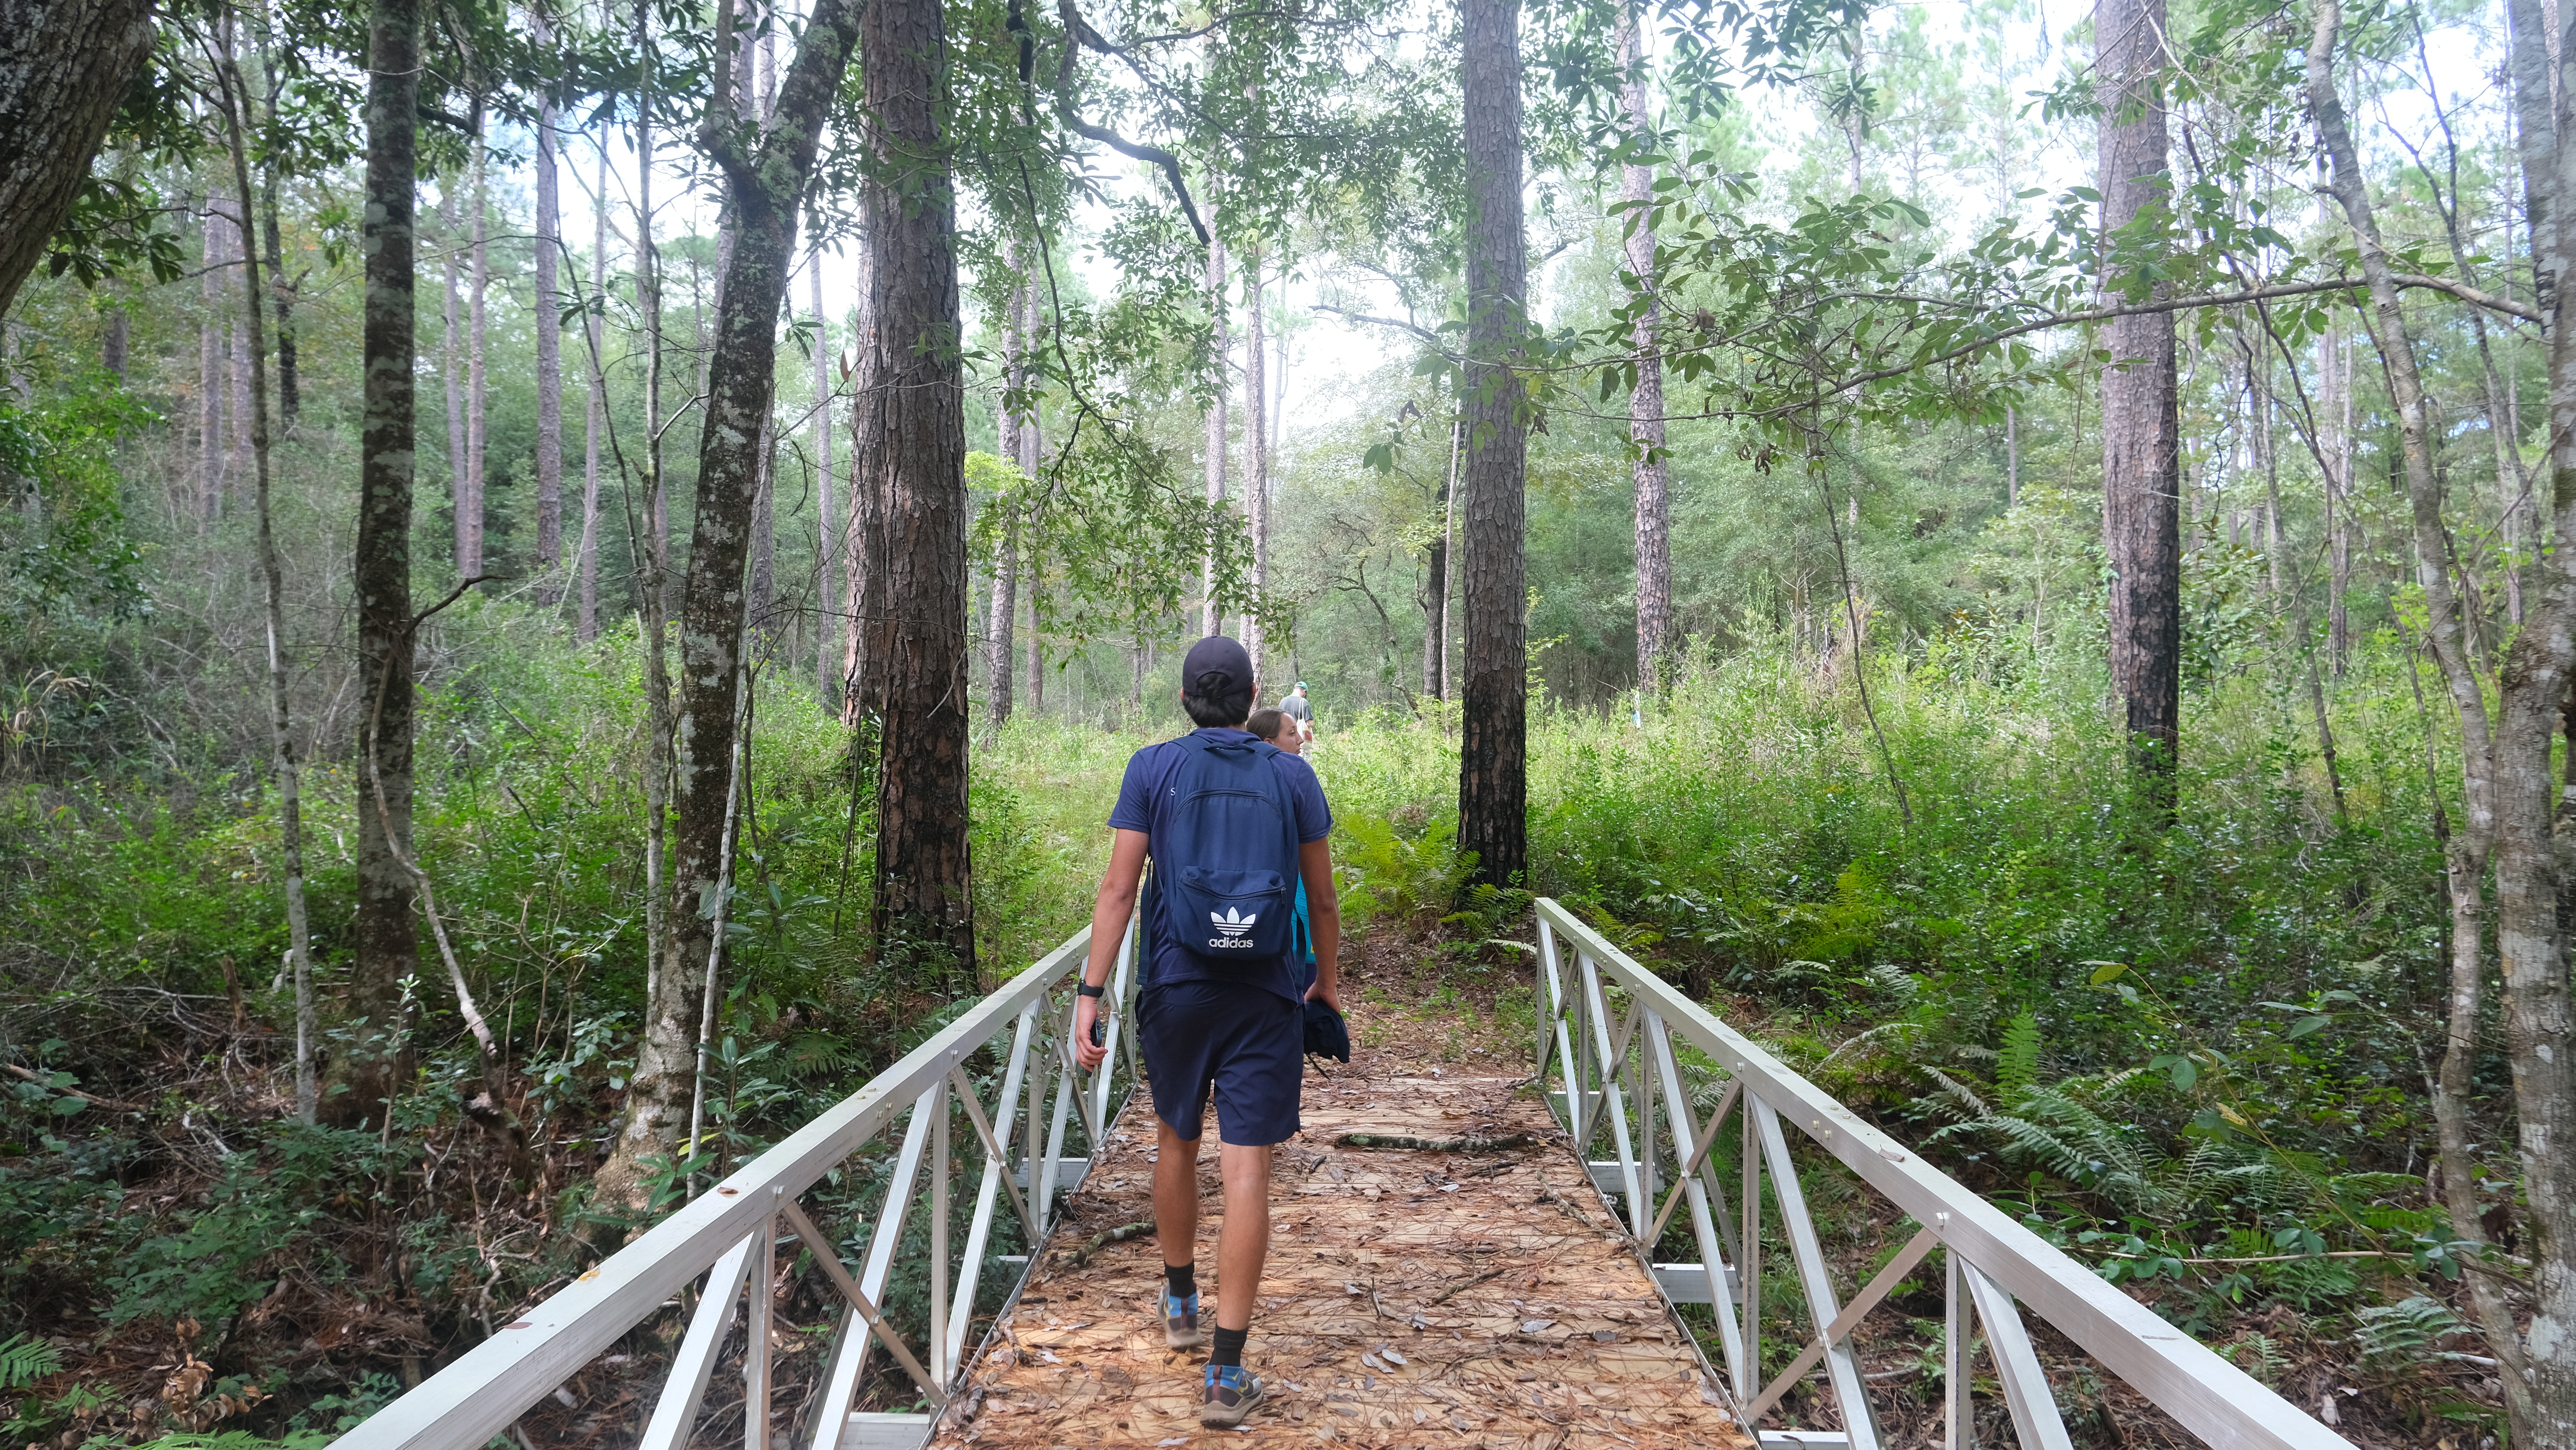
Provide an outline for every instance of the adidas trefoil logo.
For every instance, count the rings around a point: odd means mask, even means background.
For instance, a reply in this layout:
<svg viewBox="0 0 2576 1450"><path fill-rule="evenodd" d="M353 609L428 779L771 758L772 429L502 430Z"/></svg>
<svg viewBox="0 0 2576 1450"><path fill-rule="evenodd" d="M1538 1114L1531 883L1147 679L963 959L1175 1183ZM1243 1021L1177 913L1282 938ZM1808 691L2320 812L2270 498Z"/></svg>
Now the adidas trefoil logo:
<svg viewBox="0 0 2576 1450"><path fill-rule="evenodd" d="M1243 915L1235 908L1229 907L1224 914L1210 913L1211 923L1220 935L1209 940L1210 948L1250 948L1252 943L1242 939L1257 923L1257 915Z"/></svg>

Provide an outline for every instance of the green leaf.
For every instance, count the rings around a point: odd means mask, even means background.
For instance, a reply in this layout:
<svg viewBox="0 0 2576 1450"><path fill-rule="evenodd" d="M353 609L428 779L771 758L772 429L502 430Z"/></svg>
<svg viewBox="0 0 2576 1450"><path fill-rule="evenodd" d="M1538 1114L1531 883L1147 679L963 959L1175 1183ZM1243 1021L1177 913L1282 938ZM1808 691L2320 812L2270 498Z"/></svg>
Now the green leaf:
<svg viewBox="0 0 2576 1450"><path fill-rule="evenodd" d="M2105 986L2127 972L2129 968L2126 963L2112 962L2088 963L2096 968L2089 978L2089 985L2097 987Z"/></svg>
<svg viewBox="0 0 2576 1450"><path fill-rule="evenodd" d="M2330 1024L2331 1018L2324 1016L2310 1016L2292 1024L2285 1035L2289 1039L2295 1039L2314 1034Z"/></svg>

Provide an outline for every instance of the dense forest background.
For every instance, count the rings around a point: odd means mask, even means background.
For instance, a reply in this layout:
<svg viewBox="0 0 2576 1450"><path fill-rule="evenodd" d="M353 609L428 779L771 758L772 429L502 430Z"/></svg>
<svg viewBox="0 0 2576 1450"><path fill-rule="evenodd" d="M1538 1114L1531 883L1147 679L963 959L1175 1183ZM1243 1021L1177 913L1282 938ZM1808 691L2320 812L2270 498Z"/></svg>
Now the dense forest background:
<svg viewBox="0 0 2576 1450"><path fill-rule="evenodd" d="M366 58L392 7L204 4L162 14L80 193L0 327L0 1437L19 1445L307 1444L349 1427L594 1261L683 1192L831 1104L1082 923L1125 755L1178 729L1179 652L1217 624L1256 640L1268 692L1310 684L1344 887L1378 1005L1529 1022L1528 897L1550 894L2294 1401L2393 1442L2495 1446L2575 1390L2532 1328L2570 1288L2555 1182L2532 1178L2546 1036L2507 959L2565 963L2551 863L2565 647L2553 241L2554 80L2522 15L2470 4L1822 7L1531 7L1506 146L1527 184L1494 188L1466 14L1372 3L1253 13L876 0L956 44L937 85L935 184L856 141L894 68L818 69L844 6L418 7L415 351L383 351L386 123ZM383 403L392 376L415 391L406 527L370 534ZM1500 195L1528 230L1506 341L1477 297ZM524 1444L614 1442L636 1410L609 1398L527 1421ZM886 399L930 355L954 377L954 440ZM414 684L396 811L380 746L396 653ZM2155 132L2147 199L2118 202L2109 132ZM2161 375L2167 473L2119 462ZM952 777L967 808L940 834L893 784ZM807 169L765 203L727 146ZM917 609L955 674L899 674ZM2097 1392L2063 1392L2082 1437L2120 1443ZM409 591L389 614L366 570L401 553ZM2162 556L2128 522L2151 495L2171 516ZM2165 319L2166 372L2130 348L2140 318ZM950 345L905 321L944 285ZM2107 62L2105 16L2156 53ZM902 1283L887 1308L917 1328L927 1287ZM1936 1398L1937 1360L1885 1392Z"/></svg>

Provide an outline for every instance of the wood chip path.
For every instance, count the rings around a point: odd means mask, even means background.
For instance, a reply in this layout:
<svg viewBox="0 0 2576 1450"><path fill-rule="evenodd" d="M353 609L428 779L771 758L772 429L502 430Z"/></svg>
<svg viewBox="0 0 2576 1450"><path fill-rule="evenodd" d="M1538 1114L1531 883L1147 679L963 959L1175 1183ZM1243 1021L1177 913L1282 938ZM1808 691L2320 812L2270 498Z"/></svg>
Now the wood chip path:
<svg viewBox="0 0 2576 1450"><path fill-rule="evenodd" d="M1382 1058L1363 1052L1359 1068L1306 1079L1303 1134L1274 1151L1273 1240L1246 1362L1269 1386L1265 1406L1242 1431L1206 1431L1196 1423L1205 1351L1167 1351L1154 1315L1162 1254L1151 1235L1105 1246L1076 1270L1063 1257L1106 1230L1149 1218L1154 1122L1142 1091L1115 1125L1111 1150L1069 1204L1065 1222L931 1445L997 1450L1333 1443L1367 1447L1468 1446L1497 1450L1686 1446L1750 1449L1717 1400L1713 1383L1540 1102L1510 1078L1367 1074ZM1531 1147L1479 1155L1336 1148L1332 1139L1352 1130L1433 1138L1531 1133ZM1221 1201L1213 1140L1200 1160L1199 1280L1211 1312Z"/></svg>

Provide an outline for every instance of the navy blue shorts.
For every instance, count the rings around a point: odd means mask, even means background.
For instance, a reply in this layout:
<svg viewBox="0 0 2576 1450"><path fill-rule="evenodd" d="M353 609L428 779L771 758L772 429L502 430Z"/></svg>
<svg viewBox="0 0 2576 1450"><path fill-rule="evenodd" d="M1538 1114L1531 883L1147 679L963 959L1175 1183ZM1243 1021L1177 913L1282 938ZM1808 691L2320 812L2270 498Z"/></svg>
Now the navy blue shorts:
<svg viewBox="0 0 2576 1450"><path fill-rule="evenodd" d="M1156 1115L1186 1141L1198 1139L1211 1088L1217 1104L1221 1141L1235 1146L1266 1146L1285 1141L1298 1131L1303 1065L1303 1005L1260 986L1204 981L1184 981L1145 988L1137 1005L1138 1043L1149 1078Z"/></svg>

